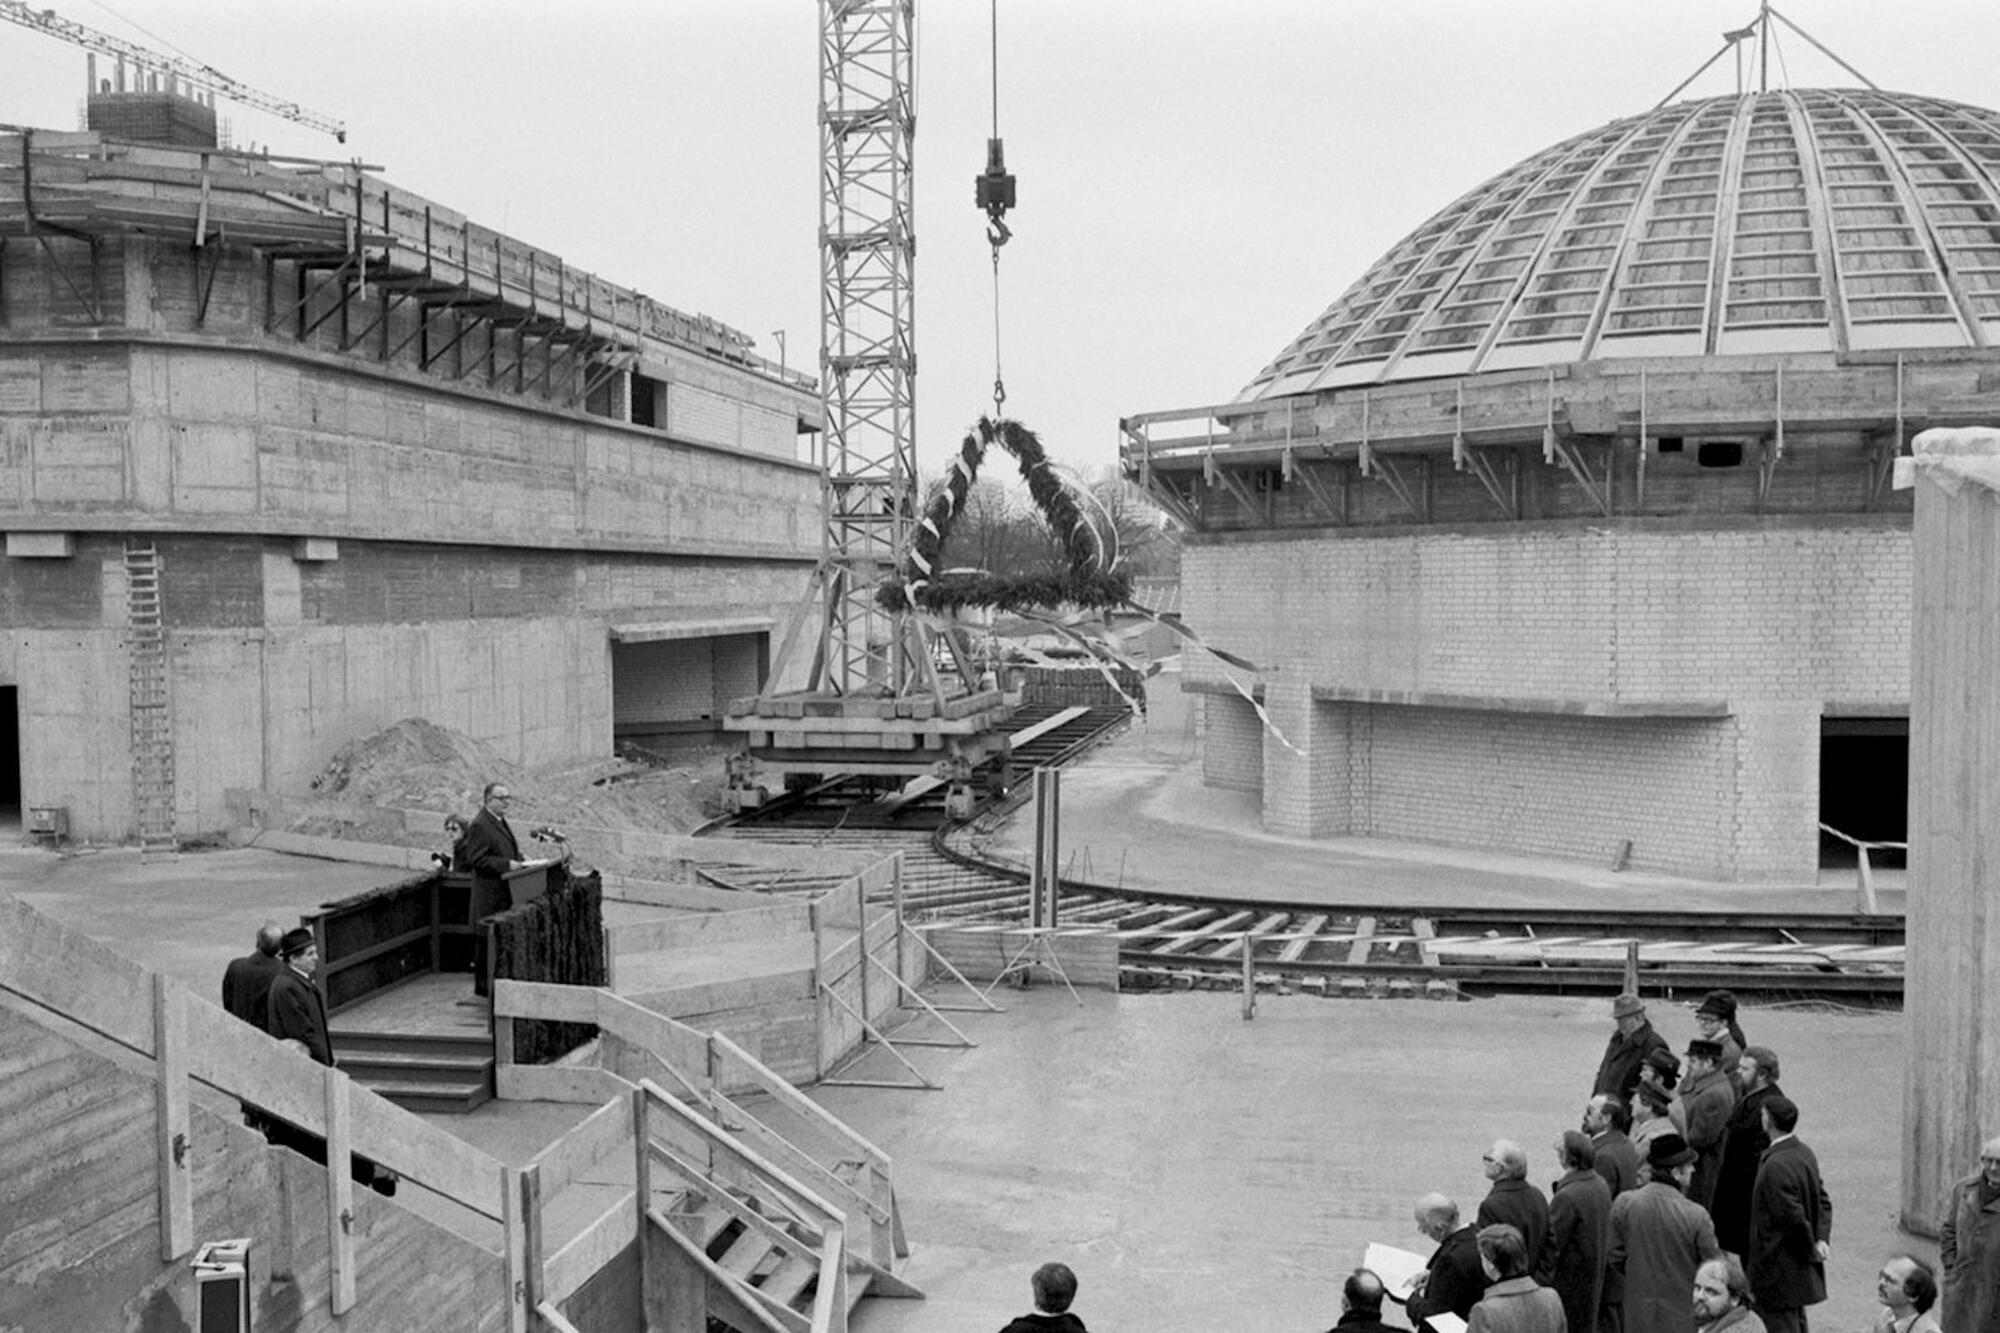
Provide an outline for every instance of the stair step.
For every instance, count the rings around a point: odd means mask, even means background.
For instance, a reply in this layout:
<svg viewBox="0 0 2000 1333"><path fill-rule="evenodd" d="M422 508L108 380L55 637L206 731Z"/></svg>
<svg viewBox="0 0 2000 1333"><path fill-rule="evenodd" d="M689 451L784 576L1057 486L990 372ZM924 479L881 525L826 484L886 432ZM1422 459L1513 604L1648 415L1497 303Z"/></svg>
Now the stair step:
<svg viewBox="0 0 2000 1333"><path fill-rule="evenodd" d="M423 1084L380 1083L361 1080L362 1086L391 1102L413 1112L440 1114L468 1113L493 1098L492 1094L483 1083L476 1087L453 1088Z"/></svg>
<svg viewBox="0 0 2000 1333"><path fill-rule="evenodd" d="M329 1030L331 1041L343 1064L384 1059L391 1061L438 1059L449 1061L468 1060L489 1065L494 1057L492 1039L484 1036L414 1035L345 1028L333 1024Z"/></svg>
<svg viewBox="0 0 2000 1333"><path fill-rule="evenodd" d="M459 1082L469 1079L483 1081L490 1075L495 1063L488 1047L485 1055L402 1051L357 1051L345 1046L338 1046L341 1067L357 1078Z"/></svg>
<svg viewBox="0 0 2000 1333"><path fill-rule="evenodd" d="M761 1289L782 1304L796 1308L814 1287L818 1271L817 1260L803 1253L795 1253L788 1256L759 1284Z"/></svg>
<svg viewBox="0 0 2000 1333"><path fill-rule="evenodd" d="M719 1267L725 1272L744 1280L749 1280L762 1264L774 1254L776 1247L762 1232L746 1228L737 1238L719 1262Z"/></svg>

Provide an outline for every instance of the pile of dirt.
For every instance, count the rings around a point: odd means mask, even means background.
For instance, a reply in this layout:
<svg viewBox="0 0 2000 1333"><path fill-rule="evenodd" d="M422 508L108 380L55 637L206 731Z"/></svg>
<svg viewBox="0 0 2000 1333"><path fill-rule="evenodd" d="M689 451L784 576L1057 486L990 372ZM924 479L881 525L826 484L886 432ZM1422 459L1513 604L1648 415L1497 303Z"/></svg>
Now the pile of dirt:
<svg viewBox="0 0 2000 1333"><path fill-rule="evenodd" d="M409 718L345 745L310 783L310 796L290 803L289 831L419 846L440 842L442 833L427 829L404 831L400 811L457 812L469 819L479 808L481 792L489 781L506 783L515 796L508 820L522 835L539 826L636 830L672 834L689 832L719 811L727 746L698 750L671 764L605 760L536 770L508 761L487 744L420 718ZM379 808L381 819L356 811Z"/></svg>

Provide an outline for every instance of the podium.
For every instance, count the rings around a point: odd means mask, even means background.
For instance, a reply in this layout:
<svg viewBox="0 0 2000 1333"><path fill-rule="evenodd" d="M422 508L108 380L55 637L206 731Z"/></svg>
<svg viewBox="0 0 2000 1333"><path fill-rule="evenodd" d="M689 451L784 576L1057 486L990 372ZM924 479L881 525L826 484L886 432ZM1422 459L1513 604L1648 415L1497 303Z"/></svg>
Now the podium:
<svg viewBox="0 0 2000 1333"><path fill-rule="evenodd" d="M542 860L529 863L519 870L510 871L500 877L511 898L510 906L517 907L540 898L548 891L548 872L553 861ZM496 907L488 909L488 915L493 911L502 909Z"/></svg>

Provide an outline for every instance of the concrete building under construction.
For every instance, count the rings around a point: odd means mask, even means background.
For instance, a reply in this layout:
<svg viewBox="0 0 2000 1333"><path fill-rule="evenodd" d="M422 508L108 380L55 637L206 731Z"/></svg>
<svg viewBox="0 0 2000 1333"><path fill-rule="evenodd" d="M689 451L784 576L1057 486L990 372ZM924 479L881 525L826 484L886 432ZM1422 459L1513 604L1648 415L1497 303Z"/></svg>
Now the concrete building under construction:
<svg viewBox="0 0 2000 1333"><path fill-rule="evenodd" d="M1799 90L1683 101L1605 125L1537 153L1453 202L1386 253L1229 403L1128 417L1124 466L1193 529L1184 561L1185 614L1200 634L1263 668L1254 680L1196 653L1183 687L1205 694L1207 782L1261 793L1267 828L1300 835L1366 834L1629 865L1730 881L1811 880L1822 856L1822 825L1859 840L1903 841L1910 689L1910 504L1887 484L1892 462L1917 428L1993 421L2000 395L2000 114L1931 98L1862 90Z"/></svg>
<svg viewBox="0 0 2000 1333"><path fill-rule="evenodd" d="M0 700L0 799L86 839L162 839L223 828L226 789L283 789L352 737L414 714L497 744L524 764L611 751L615 738L714 728L728 698L756 691L775 619L798 600L819 545L819 479L799 440L819 426L814 382L756 357L747 337L709 318L687 315L390 185L365 168L129 141L101 133L34 131L0 139Z"/></svg>

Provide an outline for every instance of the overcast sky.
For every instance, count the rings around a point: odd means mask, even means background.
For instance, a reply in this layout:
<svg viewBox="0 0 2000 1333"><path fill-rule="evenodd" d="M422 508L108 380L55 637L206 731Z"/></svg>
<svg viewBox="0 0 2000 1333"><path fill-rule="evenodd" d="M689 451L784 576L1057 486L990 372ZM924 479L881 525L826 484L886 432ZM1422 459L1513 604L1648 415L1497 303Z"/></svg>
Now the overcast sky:
<svg viewBox="0 0 2000 1333"><path fill-rule="evenodd" d="M1448 201L1545 146L1656 104L1758 11L1752 0L999 0L999 124L1020 193L1001 267L1007 407L1065 461L1092 472L1114 461L1120 415L1225 402L1379 255ZM223 107L236 143L372 163L396 184L681 309L707 313L755 337L762 353L816 369L818 336L817 7L811 0L397 1L33 0L73 20L208 63L242 82L347 121L348 146L244 107ZM988 0L919 0L916 280L919 462L931 469L990 401L994 364L991 265L971 180L981 169L992 116ZM2000 4L1981 0L1792 0L1781 10L1883 88L2000 107ZM75 128L84 84L82 50L0 23L0 121ZM1852 79L1780 24L1772 85L1852 86ZM1734 63L1725 57L1684 96L1733 92Z"/></svg>

